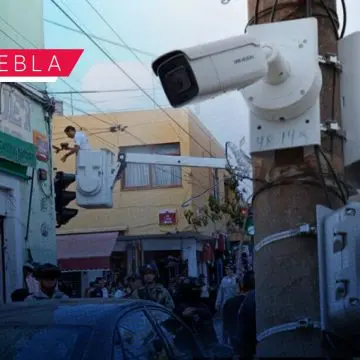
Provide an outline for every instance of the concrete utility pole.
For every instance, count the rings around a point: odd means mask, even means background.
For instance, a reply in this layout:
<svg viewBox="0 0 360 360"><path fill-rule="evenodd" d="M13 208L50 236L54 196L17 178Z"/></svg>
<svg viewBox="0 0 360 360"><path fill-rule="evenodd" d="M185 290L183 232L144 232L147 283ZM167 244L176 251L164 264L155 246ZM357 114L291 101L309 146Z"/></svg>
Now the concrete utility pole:
<svg viewBox="0 0 360 360"><path fill-rule="evenodd" d="M308 318L314 321L320 321L318 274L317 244L315 237L298 236L275 242L261 249L255 256L257 323L257 332L260 333L275 326L294 322L303 318ZM255 227L256 231L255 244L268 235L295 228L302 223L315 223L315 204L327 205L325 191L313 185L300 184L299 182L270 188L261 192L255 197L254 204ZM297 178L310 179L304 172L311 170L319 173L313 146L286 150L271 151L252 154L254 179L265 179L269 182L298 174ZM271 335L258 343L257 356L282 357L315 357L324 355L321 344L321 333L319 329L300 331L289 331ZM337 54L337 42L332 23L320 1L279 0L273 21L279 21L302 18L308 15L310 10L318 20L319 36L319 55ZM323 83L321 95L321 122L332 120L340 121L338 74L334 83L334 68L330 65L322 65ZM337 172L343 174L343 166L342 139L324 134L322 147ZM259 0L258 24L270 22L274 0ZM254 16L257 0L248 0L249 19ZM324 0L334 16L336 13L336 0ZM339 199L330 195L333 207L338 209L342 204ZM255 193L263 186L257 181L254 185ZM325 166L323 172L329 173ZM333 96L334 85L336 90Z"/></svg>

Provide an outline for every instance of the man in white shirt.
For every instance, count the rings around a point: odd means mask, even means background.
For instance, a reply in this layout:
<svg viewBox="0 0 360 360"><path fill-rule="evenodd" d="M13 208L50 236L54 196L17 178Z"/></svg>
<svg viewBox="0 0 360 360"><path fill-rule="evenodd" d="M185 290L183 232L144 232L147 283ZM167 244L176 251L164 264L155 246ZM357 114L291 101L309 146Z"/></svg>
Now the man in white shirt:
<svg viewBox="0 0 360 360"><path fill-rule="evenodd" d="M88 141L86 134L80 131L78 131L72 126L67 126L64 130L65 133L69 138L74 139L75 143L74 147L72 148L69 147L67 150L69 150L61 159L62 162L65 162L69 156L74 155L72 154L77 154L79 150L91 150L91 147Z"/></svg>

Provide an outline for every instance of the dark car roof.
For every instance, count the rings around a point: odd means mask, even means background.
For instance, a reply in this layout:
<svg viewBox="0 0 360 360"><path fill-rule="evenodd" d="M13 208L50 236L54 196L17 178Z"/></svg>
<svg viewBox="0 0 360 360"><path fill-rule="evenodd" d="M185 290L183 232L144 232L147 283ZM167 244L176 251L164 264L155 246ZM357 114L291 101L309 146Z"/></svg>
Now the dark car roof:
<svg viewBox="0 0 360 360"><path fill-rule="evenodd" d="M56 300L44 300L36 302L22 303L16 303L0 306L0 327L10 323L25 323L33 325L48 325L52 324L86 326L95 326L99 321L114 317L114 311L122 312L149 303L139 300L106 299L100 298L98 299L78 299ZM152 303L151 304L156 306L156 304Z"/></svg>

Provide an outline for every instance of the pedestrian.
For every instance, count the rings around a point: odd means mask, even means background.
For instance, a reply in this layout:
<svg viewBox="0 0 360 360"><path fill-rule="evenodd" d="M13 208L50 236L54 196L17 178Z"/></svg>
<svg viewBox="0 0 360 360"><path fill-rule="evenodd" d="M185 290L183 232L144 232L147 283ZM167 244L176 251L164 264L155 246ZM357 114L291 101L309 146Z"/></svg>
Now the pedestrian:
<svg viewBox="0 0 360 360"><path fill-rule="evenodd" d="M64 150L69 150L66 154L62 156L61 161L64 162L66 161L68 157L79 152L79 150L91 150L91 147L89 143L88 138L84 132L76 130L75 127L71 126L67 126L64 130L65 133L69 138L74 139L75 145L74 143L74 147L68 147Z"/></svg>
<svg viewBox="0 0 360 360"><path fill-rule="evenodd" d="M186 323L197 337L206 350L212 349L214 345L218 343L217 335L215 331L211 312L201 295L203 284L198 278L191 277L187 277L180 282L177 287L177 295L176 306L173 312L177 315Z"/></svg>
<svg viewBox="0 0 360 360"><path fill-rule="evenodd" d="M142 279L140 275L136 274L132 275L131 274L128 278L127 276L127 282L128 290L125 296L126 297L131 297L134 291L142 287L143 285Z"/></svg>
<svg viewBox="0 0 360 360"><path fill-rule="evenodd" d="M126 292L123 290L125 290L122 284L121 284L119 280L117 284L114 284L113 292L112 293L112 297L115 298L119 299L120 298L124 298L126 296Z"/></svg>
<svg viewBox="0 0 360 360"><path fill-rule="evenodd" d="M103 299L104 298L109 298L109 292L107 288L107 285L106 280L101 277L97 277L96 280L97 288L98 286L101 290Z"/></svg>
<svg viewBox="0 0 360 360"><path fill-rule="evenodd" d="M95 281L90 283L90 287L88 291L87 296L90 298L101 298L103 297L103 293L101 288L97 281Z"/></svg>
<svg viewBox="0 0 360 360"><path fill-rule="evenodd" d="M214 280L212 280L209 285L209 290L208 288L209 294L209 307L213 315L215 315L217 311L216 308L216 301L218 289L218 285L216 281Z"/></svg>
<svg viewBox="0 0 360 360"><path fill-rule="evenodd" d="M36 269L35 274L34 274L39 283L39 290L36 292L28 296L25 300L28 301L38 300L61 299L68 299L67 295L57 289L58 281L61 275L61 272L58 267L49 263L41 265Z"/></svg>
<svg viewBox="0 0 360 360"><path fill-rule="evenodd" d="M238 325L237 330L238 334L238 338L236 343L235 352L240 358L253 358L256 353L256 347L257 343L256 334L256 309L255 294L255 290L250 290L246 295L240 308L238 316Z"/></svg>
<svg viewBox="0 0 360 360"><path fill-rule="evenodd" d="M39 289L39 284L34 275L34 272L36 268L40 264L30 262L26 262L23 267L23 271L25 282L26 288L28 289L29 293L29 294L36 293Z"/></svg>
<svg viewBox="0 0 360 360"><path fill-rule="evenodd" d="M169 309L173 310L175 306L172 298L169 292L163 285L158 282L158 272L156 266L153 264L148 264L143 267L142 271L143 279L143 286L137 289L132 293L131 298L133 298L153 301L163 305Z"/></svg>
<svg viewBox="0 0 360 360"><path fill-rule="evenodd" d="M236 294L238 290L238 279L235 273L235 269L234 265L230 263L230 264L226 265L225 270L226 274L222 280L221 281L216 300L216 310L221 311L224 304L225 304L226 300L236 295Z"/></svg>
<svg viewBox="0 0 360 360"><path fill-rule="evenodd" d="M225 303L229 298L233 297L237 294L238 288L238 279L235 273L235 267L232 263L228 263L225 268L226 275L224 277L221 281L216 300L216 309L222 316L222 310ZM227 335L223 333L223 344L229 344L230 340Z"/></svg>
<svg viewBox="0 0 360 360"><path fill-rule="evenodd" d="M238 318L239 310L247 293L248 292L254 289L255 285L254 280L254 273L251 271L245 273L244 277L241 282L238 282L238 290L237 294L233 297L229 298L225 303L222 310L222 317L223 333L227 339L228 339L234 350L238 341L238 334L237 330L238 324Z"/></svg>

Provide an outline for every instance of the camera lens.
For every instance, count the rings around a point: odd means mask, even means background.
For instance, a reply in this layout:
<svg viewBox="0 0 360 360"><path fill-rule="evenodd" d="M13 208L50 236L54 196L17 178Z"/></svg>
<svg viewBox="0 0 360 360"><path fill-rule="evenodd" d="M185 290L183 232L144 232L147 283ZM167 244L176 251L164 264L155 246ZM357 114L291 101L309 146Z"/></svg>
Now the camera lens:
<svg viewBox="0 0 360 360"><path fill-rule="evenodd" d="M166 84L169 90L175 93L180 93L184 92L190 89L191 87L191 81L189 77L186 69L184 66L180 66L171 71L167 73L165 78Z"/></svg>

